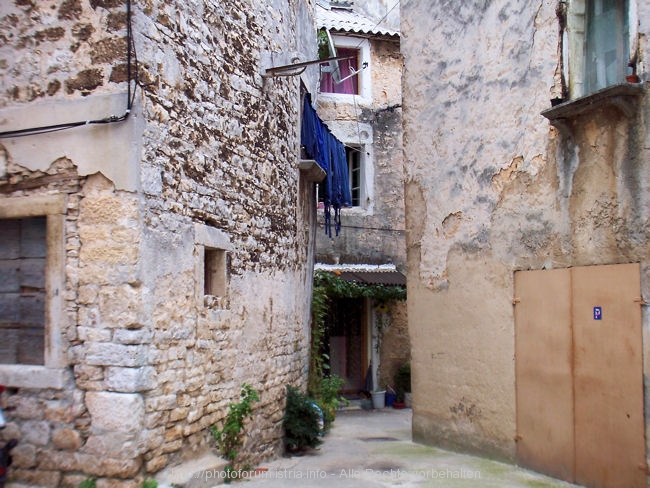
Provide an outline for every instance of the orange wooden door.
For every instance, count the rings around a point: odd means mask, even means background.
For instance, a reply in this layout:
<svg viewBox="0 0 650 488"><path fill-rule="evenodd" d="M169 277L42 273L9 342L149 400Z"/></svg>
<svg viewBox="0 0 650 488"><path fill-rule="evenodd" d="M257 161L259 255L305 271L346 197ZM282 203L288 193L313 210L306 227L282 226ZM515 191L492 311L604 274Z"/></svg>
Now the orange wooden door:
<svg viewBox="0 0 650 488"><path fill-rule="evenodd" d="M645 488L645 424L643 412L643 388L640 289L640 268L638 264L584 267L561 270L516 272L515 277L515 322L517 429L517 456L519 464L553 476L594 488Z"/></svg>
<svg viewBox="0 0 650 488"><path fill-rule="evenodd" d="M566 481L572 481L574 477L573 398L572 377L572 335L570 325L571 307L569 270L560 270L516 272L515 277L515 323L517 430L517 462L521 465Z"/></svg>
<svg viewBox="0 0 650 488"><path fill-rule="evenodd" d="M573 269L573 298L574 364L576 471L576 483L591 487L614 488L646 487L646 474L641 468L645 465L644 417L640 293L640 268L638 264L583 267Z"/></svg>

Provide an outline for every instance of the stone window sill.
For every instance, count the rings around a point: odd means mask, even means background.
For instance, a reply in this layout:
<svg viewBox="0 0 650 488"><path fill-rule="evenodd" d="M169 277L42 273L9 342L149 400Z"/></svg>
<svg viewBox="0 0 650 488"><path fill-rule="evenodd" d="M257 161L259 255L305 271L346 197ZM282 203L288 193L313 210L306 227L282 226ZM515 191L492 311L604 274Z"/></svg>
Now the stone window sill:
<svg viewBox="0 0 650 488"><path fill-rule="evenodd" d="M643 83L623 83L608 87L588 95L561 103L540 113L549 120L551 124L563 131L568 130L568 122L580 116L587 115L605 107L611 107L617 109L626 117L630 118L634 116L639 106L638 100L645 92L645 88Z"/></svg>
<svg viewBox="0 0 650 488"><path fill-rule="evenodd" d="M16 364L14 365L2 364L0 367L0 384L10 387L31 388L39 389L44 388L63 389L65 382L65 369L61 368L49 368L45 366Z"/></svg>

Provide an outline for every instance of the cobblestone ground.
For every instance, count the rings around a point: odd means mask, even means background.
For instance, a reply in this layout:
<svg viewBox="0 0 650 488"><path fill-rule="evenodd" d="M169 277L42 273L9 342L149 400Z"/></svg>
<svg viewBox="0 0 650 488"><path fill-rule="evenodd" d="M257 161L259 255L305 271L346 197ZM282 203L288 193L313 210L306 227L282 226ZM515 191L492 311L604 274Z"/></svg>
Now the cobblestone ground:
<svg viewBox="0 0 650 488"><path fill-rule="evenodd" d="M399 410L386 408L379 410L347 410L339 413L332 429L319 448L305 455L282 458L263 464L256 474L250 475L244 483L246 487L366 487L370 488L399 486L403 488L416 487L570 488L578 486L563 482L511 465L492 461L473 456L463 455L411 442L411 409Z"/></svg>

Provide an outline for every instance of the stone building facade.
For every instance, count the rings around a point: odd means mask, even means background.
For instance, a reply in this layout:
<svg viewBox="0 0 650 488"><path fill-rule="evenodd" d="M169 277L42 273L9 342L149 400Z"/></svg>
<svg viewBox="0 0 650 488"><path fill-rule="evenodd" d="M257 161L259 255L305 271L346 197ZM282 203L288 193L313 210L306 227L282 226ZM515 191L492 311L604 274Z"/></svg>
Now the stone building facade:
<svg viewBox="0 0 650 488"><path fill-rule="evenodd" d="M644 301L650 297L650 257L649 248L650 184L647 73L650 6L647 1L601 2L586 0L465 2L461 4L444 2L402 1L402 51L404 58L404 109L408 278L408 309L413 350L414 410L413 439L517 462L589 486L645 486L647 416L642 413L649 396L643 380L648 373L650 315ZM530 416L546 429L546 445L536 452L550 459L530 459ZM530 385L534 378L563 389L563 401L535 399ZM635 479L618 485L592 479L587 467ZM545 416L566 401L566 419L546 422ZM634 440L619 443L618 434L634 423ZM617 409L588 410L605 398ZM631 289L614 305L614 296L622 289ZM631 377L629 393L617 389ZM629 308L629 320L623 320L622 303ZM570 319L558 327L560 311ZM626 278L614 278L614 270L623 270ZM554 365L559 369L552 374L541 371ZM549 286L552 277L566 282ZM628 352L610 356L619 347ZM523 315L537 305L536 313ZM634 356L634 366L624 364Z"/></svg>
<svg viewBox="0 0 650 488"><path fill-rule="evenodd" d="M356 93L334 93L321 85L318 107L319 113L330 129L347 147L352 193L352 206L341 210L341 234L331 236L323 229L322 209L319 213L319 230L316 243L316 261L328 265L340 265L342 271L349 265L371 265L367 268L355 267L355 273L381 265L392 264L397 273L405 272L406 260L404 216L401 86L402 68L399 27L399 7L396 1L376 1L363 2L322 2L316 9L317 27L328 31L339 54L357 50L360 69L363 62L369 63L357 76ZM410 349L405 302L395 301L386 312L378 312L371 300L365 300L360 306L370 331L367 335L367 361L373 361L376 387L383 387L392 383L394 374L401 365L410 360ZM385 323L379 354L374 356L372 351L376 350L379 322ZM366 374L365 365L361 376Z"/></svg>
<svg viewBox="0 0 650 488"><path fill-rule="evenodd" d="M237 400L243 382L261 392L247 435L243 459L251 464L279 453L286 385L306 385L315 215L313 185L298 170L301 93L314 91L319 69L310 66L301 76L263 77L266 68L316 58L317 48L312 1L129 2L125 0L52 0L37 2L16 0L0 5L0 137L0 225L7 238L1 245L0 328L0 383L9 387L4 397L9 422L0 439L18 438L10 477L27 485L74 486L87 477L97 478L98 486L131 487L162 469L203 455L215 447L208 430L224 418L229 403Z"/></svg>

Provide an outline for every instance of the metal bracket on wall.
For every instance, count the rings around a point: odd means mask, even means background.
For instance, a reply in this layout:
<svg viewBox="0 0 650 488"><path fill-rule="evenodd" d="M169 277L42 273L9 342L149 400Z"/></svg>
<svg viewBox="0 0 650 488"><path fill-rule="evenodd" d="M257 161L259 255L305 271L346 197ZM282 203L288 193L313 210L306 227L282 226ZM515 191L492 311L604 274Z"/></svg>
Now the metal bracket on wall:
<svg viewBox="0 0 650 488"><path fill-rule="evenodd" d="M309 66L315 64L320 64L352 58L351 54L346 56L340 56L296 63L274 67L266 69L262 77L296 76L300 74Z"/></svg>

